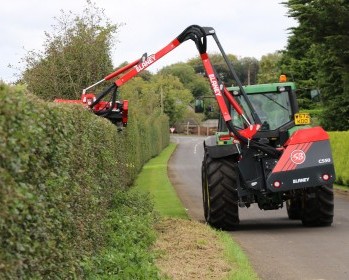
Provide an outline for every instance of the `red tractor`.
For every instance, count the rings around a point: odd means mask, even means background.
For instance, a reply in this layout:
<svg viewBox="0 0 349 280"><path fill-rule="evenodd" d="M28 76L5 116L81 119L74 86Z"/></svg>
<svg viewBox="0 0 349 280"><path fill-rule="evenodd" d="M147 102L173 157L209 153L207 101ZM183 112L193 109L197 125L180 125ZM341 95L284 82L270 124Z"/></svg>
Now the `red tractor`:
<svg viewBox="0 0 349 280"><path fill-rule="evenodd" d="M235 229L239 223L239 207L247 207L256 202L261 210L272 210L282 208L285 201L290 219L301 219L305 226L327 226L332 224L333 220L334 199L332 186L335 179L335 173L328 135L321 127L298 126L306 123L307 117L298 113L298 107L295 94L295 85L291 83L280 83L243 87L232 65L224 51L213 28L194 25L187 28L166 46L153 55L148 56L144 54L141 58L109 75L89 88L118 76L114 83L96 97L84 92L80 101L63 101L82 103L91 108L95 114L108 118L114 123L121 122L126 126L127 120L127 102L117 103L117 89L139 73L187 40L193 40L198 50L220 112L219 130L215 136L209 137L204 141L204 156L202 164L202 187L205 220L213 227L228 230ZM229 89L223 84L214 68L206 51L209 35L214 39L238 87ZM109 93L112 93L111 101L107 102L101 100Z"/></svg>

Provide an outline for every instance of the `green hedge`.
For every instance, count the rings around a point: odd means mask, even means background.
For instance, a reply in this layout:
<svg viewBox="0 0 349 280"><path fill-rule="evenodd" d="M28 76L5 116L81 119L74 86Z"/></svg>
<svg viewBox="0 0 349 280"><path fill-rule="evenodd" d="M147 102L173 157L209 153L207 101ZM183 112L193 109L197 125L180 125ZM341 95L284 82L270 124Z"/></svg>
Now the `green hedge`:
<svg viewBox="0 0 349 280"><path fill-rule="evenodd" d="M108 239L104 221L112 204L116 190L125 190L132 182L145 162L160 152L169 143L168 122L167 117L156 114L147 116L130 113L129 126L123 133L117 133L115 127L108 120L98 117L77 105L58 104L43 101L28 93L22 87L12 87L0 84L0 266L0 278L37 278L41 279L60 278L81 278L84 274L81 263L98 252L106 243Z"/></svg>
<svg viewBox="0 0 349 280"><path fill-rule="evenodd" d="M348 158L349 154L349 131L344 131L342 132L329 132L332 151L336 174L336 182L337 184L349 186L349 162Z"/></svg>

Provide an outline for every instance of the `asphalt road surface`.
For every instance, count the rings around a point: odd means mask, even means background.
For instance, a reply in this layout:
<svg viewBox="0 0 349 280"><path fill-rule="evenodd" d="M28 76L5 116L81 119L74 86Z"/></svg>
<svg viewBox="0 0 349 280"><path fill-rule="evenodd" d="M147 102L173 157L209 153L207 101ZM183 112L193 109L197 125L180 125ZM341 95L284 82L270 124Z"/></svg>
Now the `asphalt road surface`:
<svg viewBox="0 0 349 280"><path fill-rule="evenodd" d="M311 228L303 227L300 221L288 220L286 209L265 211L259 210L258 205L253 204L250 208L239 208L240 226L238 230L230 233L248 255L255 270L262 280L345 280L349 279L349 202L348 195L335 194L335 213L334 222L331 227L317 228ZM169 161L169 177L176 189L179 196L192 219L203 221L202 197L201 192L201 163L203 156L203 137L181 136L172 136L172 141L179 145Z"/></svg>

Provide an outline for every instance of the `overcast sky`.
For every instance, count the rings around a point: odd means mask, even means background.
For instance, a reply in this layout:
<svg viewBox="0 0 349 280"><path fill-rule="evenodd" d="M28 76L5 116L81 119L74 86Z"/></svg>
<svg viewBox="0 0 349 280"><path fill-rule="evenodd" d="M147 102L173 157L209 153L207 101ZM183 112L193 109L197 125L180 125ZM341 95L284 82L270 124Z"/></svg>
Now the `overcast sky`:
<svg viewBox="0 0 349 280"><path fill-rule="evenodd" d="M263 55L282 49L286 46L288 34L287 29L296 25L294 21L287 17L287 9L281 4L282 0L183 0L168 1L164 0L94 0L98 7L105 9L105 14L112 22L117 24L124 23L117 35L118 42L113 49L113 62L115 66L125 61L134 61L147 51L148 55L156 52L175 38L189 25L196 24L203 26L210 26L214 28L226 52L242 57L254 57L258 59ZM0 0L0 39L0 79L8 82L15 81L14 74L19 72L9 68L8 65L20 66L19 62L29 50L41 50L45 38L44 31L51 32L51 26L57 23L54 18L60 15L60 10L69 11L80 14L86 5L86 0ZM193 43L188 41L169 54L160 61L151 66L150 70L155 71L166 65L180 61L184 61L197 55L197 50ZM208 52L217 51L210 39L208 46Z"/></svg>

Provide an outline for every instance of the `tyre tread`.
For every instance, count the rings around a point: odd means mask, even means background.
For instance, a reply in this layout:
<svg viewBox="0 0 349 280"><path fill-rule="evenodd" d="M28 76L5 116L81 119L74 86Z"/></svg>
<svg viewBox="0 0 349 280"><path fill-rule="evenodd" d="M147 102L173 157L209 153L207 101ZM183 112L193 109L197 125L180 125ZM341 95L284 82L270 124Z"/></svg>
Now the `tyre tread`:
<svg viewBox="0 0 349 280"><path fill-rule="evenodd" d="M207 180L209 193L208 197L210 206L208 210L207 221L214 228L225 230L235 230L239 222L238 210L237 175L236 162L235 164L232 158L227 158L213 159L206 155L204 162L206 165L205 169L207 173Z"/></svg>

